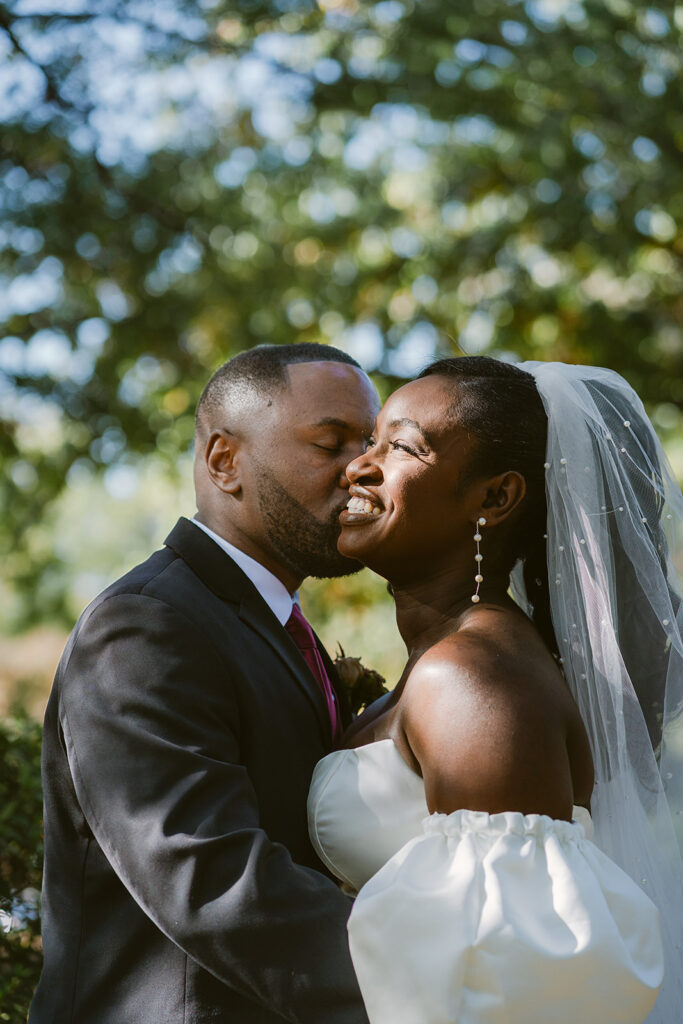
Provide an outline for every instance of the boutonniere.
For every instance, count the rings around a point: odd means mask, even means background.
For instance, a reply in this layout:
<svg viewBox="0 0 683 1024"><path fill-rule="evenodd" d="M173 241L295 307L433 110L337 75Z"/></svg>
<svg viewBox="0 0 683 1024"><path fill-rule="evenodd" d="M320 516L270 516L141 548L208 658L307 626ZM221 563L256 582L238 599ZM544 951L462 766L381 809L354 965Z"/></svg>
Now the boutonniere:
<svg viewBox="0 0 683 1024"><path fill-rule="evenodd" d="M366 668L359 658L347 656L339 643L339 650L334 660L334 664L343 687L353 714L358 714L383 695L389 692L385 685L385 678L375 670Z"/></svg>

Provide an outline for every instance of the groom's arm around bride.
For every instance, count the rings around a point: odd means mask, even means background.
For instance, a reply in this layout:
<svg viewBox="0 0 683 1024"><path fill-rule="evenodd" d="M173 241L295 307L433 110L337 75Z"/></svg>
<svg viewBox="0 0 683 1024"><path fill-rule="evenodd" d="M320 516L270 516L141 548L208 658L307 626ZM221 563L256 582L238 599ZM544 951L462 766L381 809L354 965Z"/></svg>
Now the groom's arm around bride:
<svg viewBox="0 0 683 1024"><path fill-rule="evenodd" d="M353 362L333 349L299 345L245 352L216 373L204 392L198 413L195 474L199 522L180 521L161 550L103 593L82 616L62 658L46 715L44 765L46 854L43 908L45 967L30 1015L31 1024L200 1024L223 1021L256 1024L286 1020L316 1024L362 1024L366 1018L348 952L346 923L351 903L325 875L307 836L306 798L313 765L332 748L334 707L284 626L292 612L292 596L306 575L340 575L356 567L337 554L338 514L348 498L343 470L371 429L378 403L373 387Z"/></svg>

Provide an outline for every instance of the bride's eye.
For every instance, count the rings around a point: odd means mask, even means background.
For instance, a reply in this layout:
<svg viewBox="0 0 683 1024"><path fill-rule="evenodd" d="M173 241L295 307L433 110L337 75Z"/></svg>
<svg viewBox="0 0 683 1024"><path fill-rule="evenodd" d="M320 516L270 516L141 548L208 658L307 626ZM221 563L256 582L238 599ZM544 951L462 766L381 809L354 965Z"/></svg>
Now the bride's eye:
<svg viewBox="0 0 683 1024"><path fill-rule="evenodd" d="M401 450L406 452L412 455L418 455L418 452L413 448L404 442L396 440L391 442L392 448Z"/></svg>
<svg viewBox="0 0 683 1024"><path fill-rule="evenodd" d="M366 451L370 448L375 446L376 442L374 437L364 437L364 450Z"/></svg>

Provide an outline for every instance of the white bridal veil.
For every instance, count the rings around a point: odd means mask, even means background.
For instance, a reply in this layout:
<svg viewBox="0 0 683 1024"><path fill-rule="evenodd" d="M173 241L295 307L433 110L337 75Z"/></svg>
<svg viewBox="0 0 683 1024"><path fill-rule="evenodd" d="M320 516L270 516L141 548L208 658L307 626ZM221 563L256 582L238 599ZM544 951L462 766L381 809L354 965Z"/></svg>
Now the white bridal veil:
<svg viewBox="0 0 683 1024"><path fill-rule="evenodd" d="M589 733L597 777L591 803L596 843L640 885L660 909L667 960L665 985L647 1022L673 1024L683 1015L683 863L675 828L683 828L683 611L676 541L683 526L683 496L639 398L622 377L606 369L555 363L527 362L519 366L533 375L549 420L546 466L548 578L552 620L566 677ZM527 594L519 567L513 575L513 591L522 608L534 603L534 593Z"/></svg>

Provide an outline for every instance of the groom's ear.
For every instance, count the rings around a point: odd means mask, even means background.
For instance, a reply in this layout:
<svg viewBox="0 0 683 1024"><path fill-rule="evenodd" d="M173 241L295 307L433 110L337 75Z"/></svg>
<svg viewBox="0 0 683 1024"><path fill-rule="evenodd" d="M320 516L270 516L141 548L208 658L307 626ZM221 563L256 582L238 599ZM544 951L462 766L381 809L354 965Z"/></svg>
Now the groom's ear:
<svg viewBox="0 0 683 1024"><path fill-rule="evenodd" d="M213 431L207 441L205 452L205 462L209 477L217 488L226 493L235 495L241 490L240 465L240 443L237 437L225 429Z"/></svg>

